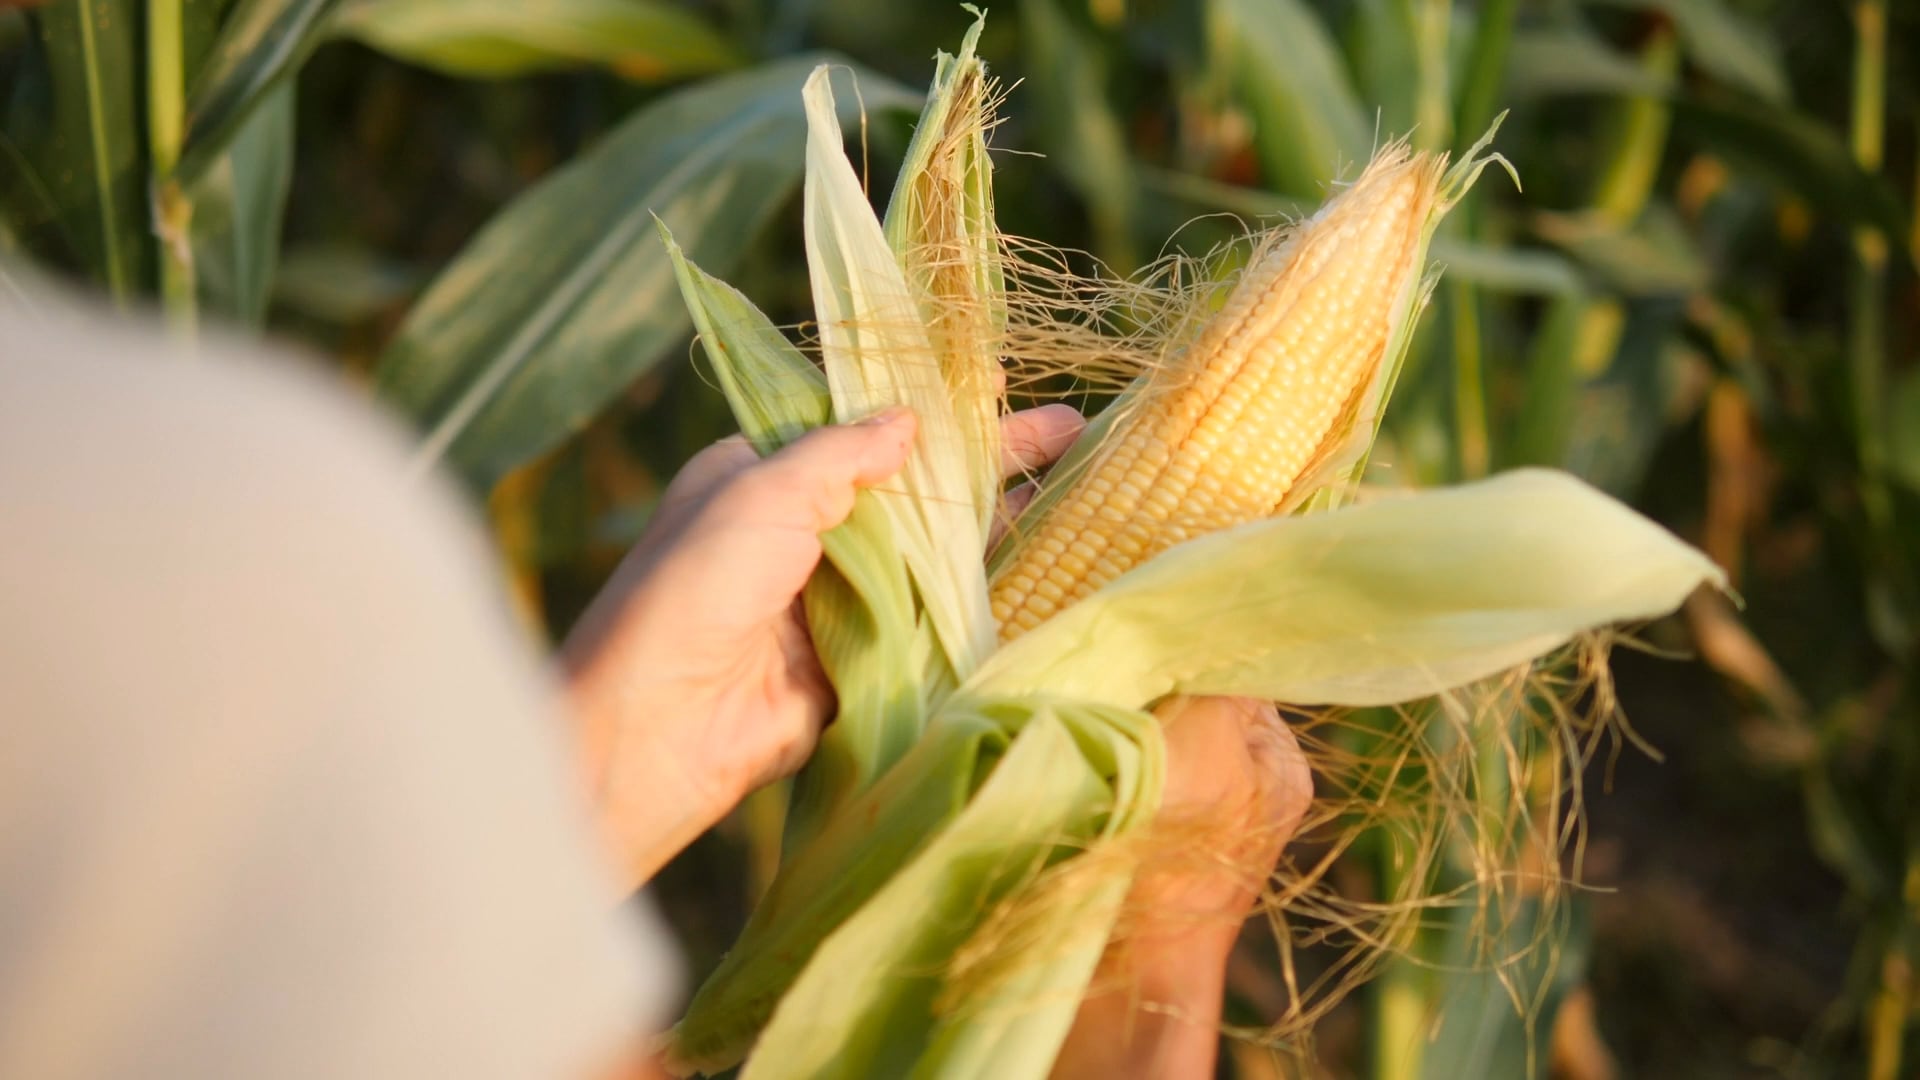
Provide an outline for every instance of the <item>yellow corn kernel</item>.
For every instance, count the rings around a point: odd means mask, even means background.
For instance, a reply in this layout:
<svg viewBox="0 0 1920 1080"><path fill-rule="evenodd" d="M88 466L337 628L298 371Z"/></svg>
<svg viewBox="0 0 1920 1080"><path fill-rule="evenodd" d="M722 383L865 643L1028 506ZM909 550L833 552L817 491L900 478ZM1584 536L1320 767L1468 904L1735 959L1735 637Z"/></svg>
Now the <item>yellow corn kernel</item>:
<svg viewBox="0 0 1920 1080"><path fill-rule="evenodd" d="M1109 433L1099 455L1041 520L994 580L991 596L1003 639L1011 639L1160 551L1189 538L1263 518L1284 505L1298 481L1343 444L1365 393L1384 366L1404 299L1423 271L1424 237L1445 161L1396 147L1382 153L1357 181L1249 266L1223 306L1185 352L1155 376Z"/></svg>

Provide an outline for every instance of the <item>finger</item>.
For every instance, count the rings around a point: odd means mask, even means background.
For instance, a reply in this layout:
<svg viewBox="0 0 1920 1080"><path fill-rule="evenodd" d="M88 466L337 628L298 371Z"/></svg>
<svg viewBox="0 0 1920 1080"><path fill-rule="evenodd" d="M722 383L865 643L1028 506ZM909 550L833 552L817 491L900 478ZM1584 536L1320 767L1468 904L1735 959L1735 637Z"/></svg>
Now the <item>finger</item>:
<svg viewBox="0 0 1920 1080"><path fill-rule="evenodd" d="M1137 912L1130 939L1140 963L1169 972L1191 972L1224 962L1242 920L1261 894L1276 859L1303 817L1311 785L1304 772L1304 757L1288 758L1285 728L1271 704L1239 697L1172 698L1154 710L1165 738L1165 781L1156 826L1164 840L1140 867L1128 903ZM1270 767L1280 770L1278 779L1262 776Z"/></svg>
<svg viewBox="0 0 1920 1080"><path fill-rule="evenodd" d="M712 493L732 477L760 460L759 455L742 435L733 435L718 441L695 454L676 474L661 497L656 513L663 519L683 507L697 503Z"/></svg>
<svg viewBox="0 0 1920 1080"><path fill-rule="evenodd" d="M716 493L734 478L763 460L742 434L722 439L697 453L676 475L661 498L655 517L664 531L674 531L689 515L689 509L697 506ZM843 425L856 429L880 426L881 415L855 425ZM791 450L791 446L778 452L766 461L777 458ZM794 446L812 439L814 432L795 442Z"/></svg>
<svg viewBox="0 0 1920 1080"><path fill-rule="evenodd" d="M694 499L708 493L736 473L760 460L759 455L743 435L737 434L719 440L694 455L676 474L669 486L668 498Z"/></svg>
<svg viewBox="0 0 1920 1080"><path fill-rule="evenodd" d="M1213 820L1247 812L1258 793L1247 733L1257 721L1261 703L1234 697L1178 697L1162 703L1155 711L1164 732L1168 763L1162 805L1168 812Z"/></svg>
<svg viewBox="0 0 1920 1080"><path fill-rule="evenodd" d="M852 511L856 490L873 486L895 475L905 465L918 426L911 411L895 407L855 424L817 428L761 462L738 473L718 491L704 517L712 515L724 523L731 520L760 527L822 533L840 525Z"/></svg>
<svg viewBox="0 0 1920 1080"><path fill-rule="evenodd" d="M1055 403L1011 414L1002 420L1002 475L1009 477L1042 469L1062 456L1084 429L1087 422L1076 409L1063 403Z"/></svg>
<svg viewBox="0 0 1920 1080"><path fill-rule="evenodd" d="M1314 788L1309 761L1294 732L1271 703L1261 701L1259 714L1248 731L1248 748L1260 782L1263 813L1276 845L1289 842L1305 818L1310 807Z"/></svg>
<svg viewBox="0 0 1920 1080"><path fill-rule="evenodd" d="M990 552L997 546L1019 516L1032 502L1039 492L1036 482L1028 481L1011 489L1002 497L1000 509L991 523L987 547Z"/></svg>
<svg viewBox="0 0 1920 1080"><path fill-rule="evenodd" d="M820 534L840 525L852 511L857 490L891 478L906 461L916 428L911 412L901 411L858 424L817 428L769 457L734 473L709 497L689 509L684 528L663 551L654 578L668 596L663 605L696 604L708 611L710 619L738 629L781 616L800 592L822 556Z"/></svg>
<svg viewBox="0 0 1920 1080"><path fill-rule="evenodd" d="M1008 491L1003 498L1003 506L1008 519L1017 518L1032 502L1038 494L1038 485L1030 481L1021 484Z"/></svg>
<svg viewBox="0 0 1920 1080"><path fill-rule="evenodd" d="M1307 761L1293 733L1269 701L1233 697L1174 698L1156 710L1166 736L1168 768L1162 806L1177 816L1190 817L1226 828L1236 825L1251 854L1268 862L1264 852L1276 853L1293 835L1306 813L1312 797L1312 780Z"/></svg>

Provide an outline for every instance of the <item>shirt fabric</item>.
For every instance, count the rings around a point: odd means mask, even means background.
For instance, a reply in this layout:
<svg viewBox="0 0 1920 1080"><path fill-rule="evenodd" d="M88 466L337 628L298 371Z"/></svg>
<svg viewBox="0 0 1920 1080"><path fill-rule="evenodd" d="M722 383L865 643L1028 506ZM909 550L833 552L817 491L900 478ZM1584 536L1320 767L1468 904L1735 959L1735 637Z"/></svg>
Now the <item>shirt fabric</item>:
<svg viewBox="0 0 1920 1080"><path fill-rule="evenodd" d="M104 1078L579 1077L608 1066L641 1033L660 1030L677 992L677 959L645 901L619 910L594 848L549 674L512 620L497 569L469 510L444 481L408 479L408 440L331 376L254 343L174 344L158 325L45 298L0 300L0 1076L55 1080Z"/></svg>

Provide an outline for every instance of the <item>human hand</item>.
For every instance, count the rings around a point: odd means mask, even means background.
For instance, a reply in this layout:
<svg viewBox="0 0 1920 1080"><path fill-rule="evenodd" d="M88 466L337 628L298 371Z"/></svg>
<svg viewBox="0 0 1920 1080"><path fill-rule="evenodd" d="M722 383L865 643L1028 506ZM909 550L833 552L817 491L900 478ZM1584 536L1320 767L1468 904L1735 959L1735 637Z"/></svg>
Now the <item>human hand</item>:
<svg viewBox="0 0 1920 1080"><path fill-rule="evenodd" d="M1182 1078L1213 1075L1227 963L1241 926L1259 897L1280 851L1300 826L1312 796L1312 778L1295 737L1271 704L1245 698L1178 698L1157 709L1167 741L1167 778L1156 828L1180 842L1143 866L1126 901L1120 943L1106 955L1054 1068L1055 1078L1105 1077Z"/></svg>
<svg viewBox="0 0 1920 1080"><path fill-rule="evenodd" d="M809 755L834 706L832 691L814 652L797 598L822 555L819 535L846 520L858 489L884 482L902 467L913 441L915 418L904 412L814 431L762 461L741 438L725 440L696 455L669 485L647 530L574 630L563 650L590 790L624 887L637 886L756 787L794 771ZM1002 422L1007 473L1042 467L1062 454L1085 425L1077 411L1058 404L1014 414Z"/></svg>

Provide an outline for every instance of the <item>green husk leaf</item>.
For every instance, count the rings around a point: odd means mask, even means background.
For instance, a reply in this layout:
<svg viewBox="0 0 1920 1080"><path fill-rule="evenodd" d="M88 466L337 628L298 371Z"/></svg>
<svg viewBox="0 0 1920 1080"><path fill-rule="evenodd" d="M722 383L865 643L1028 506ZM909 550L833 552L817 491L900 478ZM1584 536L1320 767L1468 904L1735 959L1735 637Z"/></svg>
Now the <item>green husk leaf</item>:
<svg viewBox="0 0 1920 1080"><path fill-rule="evenodd" d="M1118 851L1119 863L1104 857L1108 852L1088 850L1056 865L1025 888L1004 908L1012 917L976 933L972 944L988 958L974 970L951 975L937 1005L937 1025L912 1075L927 1078L955 1076L1039 1077L1049 1072L1111 935L1120 906L1131 886L1134 866L1127 851ZM1112 811L1098 840L1115 841L1150 823L1159 808L1164 769L1164 747L1156 720L1138 712L1062 705L1058 709L1095 769L1113 778Z"/></svg>
<svg viewBox="0 0 1920 1080"><path fill-rule="evenodd" d="M192 259L199 292L206 309L251 326L264 322L279 262L282 221L293 172L295 102L292 82L274 88L238 127L229 145L188 190L192 204Z"/></svg>
<svg viewBox="0 0 1920 1080"><path fill-rule="evenodd" d="M1046 914L1049 928L1069 911L1091 921L1036 952L999 951L998 958L1013 965L948 995L962 977L953 963L999 905L1049 886L1046 866L1094 841L1122 834L1147 821L1157 808L1164 751L1152 719L1134 711L1041 699L952 705L928 731L985 717L1018 734L960 814L820 947L773 1015L743 1076L834 1077L985 1075L1040 1075L1064 1038L1106 936L1121 892L1131 878L1123 863L1088 895L1064 891Z"/></svg>
<svg viewBox="0 0 1920 1080"><path fill-rule="evenodd" d="M910 406L919 420L916 447L896 482L874 491L895 526L894 537L953 673L965 677L996 644L981 561L985 532L975 511L966 462L967 437L957 417L916 300L845 154L827 67L821 66L807 82L804 94L809 127L804 204L808 259L826 374L837 421L857 420L889 406Z"/></svg>
<svg viewBox="0 0 1920 1080"><path fill-rule="evenodd" d="M885 512L872 493L862 492L848 521L821 537L827 563L810 582L803 596L815 648L839 698L839 719L825 731L815 755L797 785L787 839L789 850L803 846L835 806L866 786L910 748L921 731L921 696L910 651L916 620L911 589ZM744 434L762 455L770 454L830 420L831 404L825 378L745 296L692 265L663 223L658 224L682 292L717 379Z"/></svg>
<svg viewBox="0 0 1920 1080"><path fill-rule="evenodd" d="M744 435L763 457L774 452L813 429L831 423L832 403L825 380L819 371L751 301L730 286L701 270L687 258L664 221L654 220L671 262L683 297L714 372Z"/></svg>
<svg viewBox="0 0 1920 1080"><path fill-rule="evenodd" d="M684 1019L672 1032L668 1055L672 1069L712 1072L738 1064L801 972L819 967L810 963L822 941L895 878L896 872L966 806L976 782L1006 750L1009 736L1002 725L974 715L955 715L933 724L907 755L874 786L845 804L821 830L816 840L787 861L730 952L692 1000Z"/></svg>
<svg viewBox="0 0 1920 1080"><path fill-rule="evenodd" d="M1440 693L1539 657L1593 627L1666 614L1702 582L1724 585L1724 575L1706 557L1616 501L1564 473L1521 469L1480 483L1404 496L1387 496L1332 512L1268 520L1182 544L1153 559L1004 647L966 685L972 692L997 695L1047 692L1138 708L1171 693L1248 695L1299 704L1385 705Z"/></svg>
<svg viewBox="0 0 1920 1080"><path fill-rule="evenodd" d="M964 437L974 507L983 531L991 528L1002 490L999 388L1002 380L996 343L1005 320L1005 284L993 207L992 166L986 147L989 95L985 66L974 53L985 15L979 15L964 39L958 57L938 53L934 81L888 207L883 226L888 241L915 289Z"/></svg>

